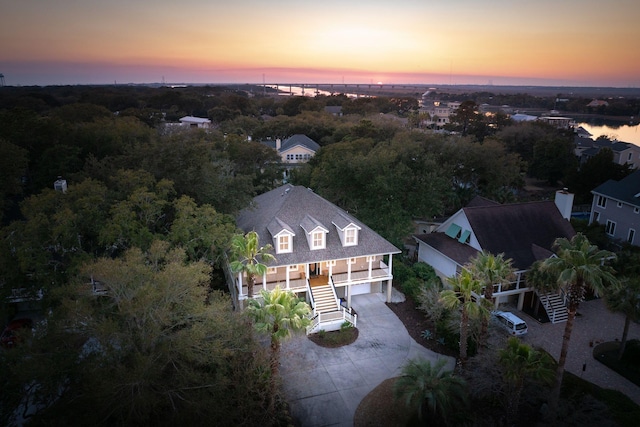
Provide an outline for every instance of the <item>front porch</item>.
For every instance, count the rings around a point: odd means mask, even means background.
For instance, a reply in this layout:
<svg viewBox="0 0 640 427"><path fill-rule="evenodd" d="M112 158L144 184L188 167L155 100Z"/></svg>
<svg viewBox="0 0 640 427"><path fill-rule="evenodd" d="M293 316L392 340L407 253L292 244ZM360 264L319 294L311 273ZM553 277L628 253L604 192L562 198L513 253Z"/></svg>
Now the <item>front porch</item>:
<svg viewBox="0 0 640 427"><path fill-rule="evenodd" d="M320 263L311 263L303 265L278 267L269 269L266 274L261 277L257 277L253 289L253 295L258 295L261 290L272 291L276 286L297 293L307 292L307 287L320 283L331 283L336 287L340 287L392 280L391 268L383 262L378 262L367 262L360 265L344 262L343 269L339 263L324 262ZM236 275L235 286L239 300L246 299L248 292L248 287L244 276ZM313 270L317 274L311 274Z"/></svg>

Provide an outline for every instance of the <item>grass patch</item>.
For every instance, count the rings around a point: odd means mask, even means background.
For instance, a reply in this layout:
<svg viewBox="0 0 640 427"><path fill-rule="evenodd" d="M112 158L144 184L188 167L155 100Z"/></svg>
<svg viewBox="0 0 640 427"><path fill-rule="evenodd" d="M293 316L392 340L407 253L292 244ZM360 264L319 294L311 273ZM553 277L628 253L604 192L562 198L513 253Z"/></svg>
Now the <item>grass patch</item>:
<svg viewBox="0 0 640 427"><path fill-rule="evenodd" d="M593 354L594 358L606 366L640 387L640 340L631 340L627 342L622 359L618 360L619 342L607 342L599 345L594 349Z"/></svg>
<svg viewBox="0 0 640 427"><path fill-rule="evenodd" d="M359 334L358 329L354 327L342 327L340 330L327 332L322 330L317 333L309 335L308 338L317 345L328 348L335 348L351 344L351 343L355 342Z"/></svg>

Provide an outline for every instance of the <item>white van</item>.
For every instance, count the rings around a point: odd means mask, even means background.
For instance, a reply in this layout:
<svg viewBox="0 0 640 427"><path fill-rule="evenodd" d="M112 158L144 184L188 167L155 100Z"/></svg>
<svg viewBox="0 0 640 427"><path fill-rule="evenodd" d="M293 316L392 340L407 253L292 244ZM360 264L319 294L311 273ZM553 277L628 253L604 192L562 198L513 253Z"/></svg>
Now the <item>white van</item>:
<svg viewBox="0 0 640 427"><path fill-rule="evenodd" d="M493 314L496 318L499 324L508 331L510 335L522 335L527 334L528 330L526 322L515 315L509 312L498 311L494 311Z"/></svg>

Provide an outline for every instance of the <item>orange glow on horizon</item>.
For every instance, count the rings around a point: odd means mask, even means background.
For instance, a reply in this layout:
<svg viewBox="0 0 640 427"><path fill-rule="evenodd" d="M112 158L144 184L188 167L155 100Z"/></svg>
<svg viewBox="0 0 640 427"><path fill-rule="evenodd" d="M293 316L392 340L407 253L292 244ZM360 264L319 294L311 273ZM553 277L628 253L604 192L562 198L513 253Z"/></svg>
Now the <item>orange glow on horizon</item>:
<svg viewBox="0 0 640 427"><path fill-rule="evenodd" d="M636 45L640 37L640 27L634 21L640 14L640 3L630 0L612 0L605 3L541 0L534 4L507 3L497 0L479 2L472 0L433 4L404 0L381 4L355 0L346 4L338 0L328 0L311 6L288 0L277 0L266 5L256 0L237 0L231 4L200 0L184 0L179 3L160 0L153 7L117 0L107 3L85 4L70 0L59 0L57 6L46 13L34 2L12 2L4 7L0 22L0 70L9 80L24 84L56 83L72 68L79 83L134 79L152 81L160 75L173 74L175 82L198 78L193 83L229 79L260 82L262 73L270 75L273 80L356 80L366 82L417 82L436 77L443 82L529 82L588 85L640 86L640 50Z"/></svg>

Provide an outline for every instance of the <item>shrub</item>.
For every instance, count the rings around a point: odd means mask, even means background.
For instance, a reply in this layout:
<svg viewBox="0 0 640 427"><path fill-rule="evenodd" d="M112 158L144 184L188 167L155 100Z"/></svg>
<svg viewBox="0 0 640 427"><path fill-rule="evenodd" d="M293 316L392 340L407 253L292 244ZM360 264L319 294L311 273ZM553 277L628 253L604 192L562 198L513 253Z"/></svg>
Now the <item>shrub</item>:
<svg viewBox="0 0 640 427"><path fill-rule="evenodd" d="M442 318L447 311L443 304L440 301L440 287L429 287L420 291L416 298L419 310L425 313L428 318L433 321L436 322Z"/></svg>
<svg viewBox="0 0 640 427"><path fill-rule="evenodd" d="M416 262L412 267L412 269L415 274L415 276L421 279L426 282L431 283L437 279L439 280L438 276L436 275L435 271L432 266L423 262Z"/></svg>
<svg viewBox="0 0 640 427"><path fill-rule="evenodd" d="M397 262L393 264L393 270L394 282L401 284L408 280L410 278L415 277L415 273L411 267L402 262Z"/></svg>
<svg viewBox="0 0 640 427"><path fill-rule="evenodd" d="M401 288L405 295L416 301L418 297L423 290L426 290L426 286L423 280L416 277L412 277L402 283Z"/></svg>

